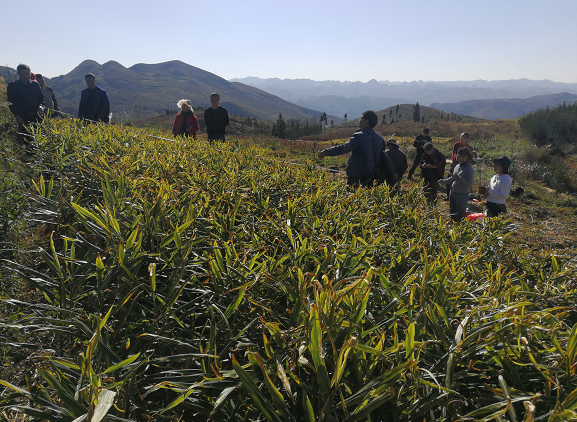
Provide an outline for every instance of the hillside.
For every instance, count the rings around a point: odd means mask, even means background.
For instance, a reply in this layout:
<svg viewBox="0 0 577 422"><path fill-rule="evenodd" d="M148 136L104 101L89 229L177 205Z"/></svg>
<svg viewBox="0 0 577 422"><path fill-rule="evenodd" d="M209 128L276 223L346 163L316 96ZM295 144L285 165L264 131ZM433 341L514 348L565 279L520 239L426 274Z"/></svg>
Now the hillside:
<svg viewBox="0 0 577 422"><path fill-rule="evenodd" d="M81 90L85 88L84 75L90 72L96 75L98 85L107 91L111 102L111 110L115 119L121 121L164 113L167 108L174 109L179 98L189 98L194 105L208 106L210 93L217 92L221 95L221 103L230 113L240 116L251 116L260 119L274 119L280 111L285 118L300 119L312 118L317 119L321 112L305 108L253 87L237 82L230 82L214 74L176 60L157 64L137 64L127 68L112 60L103 64L87 59L67 74L47 80L47 84L53 88L62 110L71 114L76 115ZM5 67L3 73L10 72Z"/></svg>
<svg viewBox="0 0 577 422"><path fill-rule="evenodd" d="M493 120L496 119L513 119L518 118L528 113L549 107L553 107L563 103L572 103L577 101L577 95L564 92L559 94L541 95L523 99L519 98L505 99L477 100L464 101L455 103L432 103L431 107L459 114L466 114L475 117Z"/></svg>

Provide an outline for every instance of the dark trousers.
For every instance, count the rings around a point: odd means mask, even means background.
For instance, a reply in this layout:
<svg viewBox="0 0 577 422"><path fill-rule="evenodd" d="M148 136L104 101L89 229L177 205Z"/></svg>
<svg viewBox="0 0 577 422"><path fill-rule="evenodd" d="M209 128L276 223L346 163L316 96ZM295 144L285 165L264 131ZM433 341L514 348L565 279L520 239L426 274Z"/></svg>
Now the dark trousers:
<svg viewBox="0 0 577 422"><path fill-rule="evenodd" d="M207 136L207 140L210 142L219 141L224 142L225 140L225 136L224 134L222 135L208 134Z"/></svg>
<svg viewBox="0 0 577 422"><path fill-rule="evenodd" d="M440 186L438 182L439 181L433 180L424 179L424 191L427 202L431 205L435 205L437 202L437 196L439 189Z"/></svg>
<svg viewBox="0 0 577 422"><path fill-rule="evenodd" d="M359 187L360 186L371 188L373 185L374 178L372 176L370 177L361 178L351 177L349 176L347 180L347 184L350 186L354 187L355 189Z"/></svg>
<svg viewBox="0 0 577 422"><path fill-rule="evenodd" d="M419 152L419 150L417 150L417 153L414 161L413 162L411 169L410 169L408 174L408 178L411 178L415 171L418 166L420 165L421 161L424 151Z"/></svg>
<svg viewBox="0 0 577 422"><path fill-rule="evenodd" d="M453 220L458 222L463 220L466 216L467 205L468 199L468 193L457 193L452 191L449 198L450 210L450 215Z"/></svg>
<svg viewBox="0 0 577 422"><path fill-rule="evenodd" d="M499 204L492 202L487 201L487 217L497 217L498 215L506 213L506 205L504 204Z"/></svg>

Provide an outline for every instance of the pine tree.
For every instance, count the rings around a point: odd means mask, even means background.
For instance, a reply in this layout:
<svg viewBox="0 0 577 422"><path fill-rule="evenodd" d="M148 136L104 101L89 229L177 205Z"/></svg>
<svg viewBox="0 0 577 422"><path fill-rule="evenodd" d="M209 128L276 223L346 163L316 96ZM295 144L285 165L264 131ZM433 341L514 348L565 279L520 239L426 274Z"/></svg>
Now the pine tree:
<svg viewBox="0 0 577 422"><path fill-rule="evenodd" d="M412 118L413 122L419 123L421 119L420 114L420 112L419 103L417 102L414 108Z"/></svg>
<svg viewBox="0 0 577 422"><path fill-rule="evenodd" d="M273 126L273 131L272 135L281 138L286 138L286 124L282 116L282 112L279 112L277 121Z"/></svg>

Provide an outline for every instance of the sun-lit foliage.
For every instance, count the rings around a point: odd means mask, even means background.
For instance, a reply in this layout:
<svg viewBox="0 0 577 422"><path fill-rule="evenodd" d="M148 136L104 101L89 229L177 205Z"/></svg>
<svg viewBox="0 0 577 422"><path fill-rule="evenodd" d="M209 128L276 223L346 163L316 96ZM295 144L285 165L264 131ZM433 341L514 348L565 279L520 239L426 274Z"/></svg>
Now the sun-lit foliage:
<svg viewBox="0 0 577 422"><path fill-rule="evenodd" d="M354 192L311 163L291 166L265 149L241 144L153 138L129 129L52 120L35 133L38 146L32 165L42 173L34 181L28 203L33 204L31 219L51 229L37 267L10 260L6 264L14 275L42 293L37 301L26 303L5 296L2 301L13 309L14 320L0 325L2 338L13 347L32 348L37 371L26 386L0 381L0 408L21 412L42 420L71 421L105 416L109 420L322 421L382 421L531 420L577 420L577 329L575 273L572 265L553 255L534 255L516 243L514 226L499 218L479 224L452 225L424 203L418 187L395 196L385 186ZM42 348L21 340L30 332L48 333Z"/></svg>

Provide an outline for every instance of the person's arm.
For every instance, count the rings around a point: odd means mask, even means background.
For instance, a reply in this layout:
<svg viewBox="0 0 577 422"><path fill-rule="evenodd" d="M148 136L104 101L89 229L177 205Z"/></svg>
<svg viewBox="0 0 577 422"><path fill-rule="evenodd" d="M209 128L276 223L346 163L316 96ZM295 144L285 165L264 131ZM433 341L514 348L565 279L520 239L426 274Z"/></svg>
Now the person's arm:
<svg viewBox="0 0 577 422"><path fill-rule="evenodd" d="M84 118L83 117L85 109L85 98L84 89L81 93L81 99L79 104L78 113L78 119Z"/></svg>
<svg viewBox="0 0 577 422"><path fill-rule="evenodd" d="M17 108L16 104L18 100L17 98L17 94L15 90L14 84L10 83L7 87L7 101L10 102L9 108L12 113L16 118L20 117Z"/></svg>
<svg viewBox="0 0 577 422"><path fill-rule="evenodd" d="M102 120L106 123L109 123L110 117L110 106L109 99L105 91L104 94L103 103L104 115Z"/></svg>
<svg viewBox="0 0 577 422"><path fill-rule="evenodd" d="M173 124L172 132L174 137L176 137L178 133L178 130L180 125L178 122L179 119L178 118L179 114L178 113L175 117Z"/></svg>
<svg viewBox="0 0 577 422"><path fill-rule="evenodd" d="M192 129L195 134L199 130L199 126L198 119L194 114L193 119L193 125L191 129Z"/></svg>
<svg viewBox="0 0 577 422"><path fill-rule="evenodd" d="M213 126L211 119L211 115L210 108L206 108L204 112L204 124L208 133L209 128L212 128Z"/></svg>
<svg viewBox="0 0 577 422"><path fill-rule="evenodd" d="M319 157L321 160L325 156L335 156L342 155L348 153L352 151L358 147L358 143L357 138L353 135L347 143L326 149L319 153Z"/></svg>
<svg viewBox="0 0 577 422"><path fill-rule="evenodd" d="M223 108L225 113L225 121L224 125L226 126L229 125L230 121L229 123L229 117L228 112L227 110Z"/></svg>
<svg viewBox="0 0 577 422"><path fill-rule="evenodd" d="M199 125L197 117L194 114L192 117L193 123L192 121L192 126L188 127L187 126L187 131L195 140L196 138L196 134L199 129Z"/></svg>

